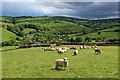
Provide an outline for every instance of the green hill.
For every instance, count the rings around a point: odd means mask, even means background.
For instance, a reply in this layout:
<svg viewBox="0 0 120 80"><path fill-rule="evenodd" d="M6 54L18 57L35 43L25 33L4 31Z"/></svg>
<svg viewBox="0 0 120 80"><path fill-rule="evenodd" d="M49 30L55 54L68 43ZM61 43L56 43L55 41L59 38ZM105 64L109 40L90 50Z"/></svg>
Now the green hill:
<svg viewBox="0 0 120 80"><path fill-rule="evenodd" d="M118 36L118 32L102 32L101 34L93 33L88 34L84 35L81 36L85 38L86 37L90 37L94 39L94 38L103 40L104 41L109 39L113 39L116 38L117 40Z"/></svg>
<svg viewBox="0 0 120 80"><path fill-rule="evenodd" d="M24 34L28 34L33 31L37 31L34 29L26 28L22 31Z"/></svg>
<svg viewBox="0 0 120 80"><path fill-rule="evenodd" d="M13 33L3 28L0 28L0 31L2 31L2 37L0 37L0 41L9 41L16 38L17 36Z"/></svg>
<svg viewBox="0 0 120 80"><path fill-rule="evenodd" d="M109 41L109 39L116 41L114 40L119 41L117 32L118 33L119 32L118 28L119 22L118 24L118 19L110 19L92 20L82 19L70 17L58 16L41 16L33 17L29 16L13 17L9 17L3 16L5 17L0 17L0 23L2 23L3 34L3 38L2 42L12 40L14 40L18 42L17 44L21 44L22 43L26 44L30 44L34 43L39 42L42 44L58 43L69 42L80 42L80 40L82 36L85 40L85 37L91 37L93 41L96 38L101 38L102 41ZM97 34L97 32L102 32L102 34ZM73 38L76 40L71 40Z"/></svg>
<svg viewBox="0 0 120 80"><path fill-rule="evenodd" d="M118 37L118 32L102 32L101 34L93 33L87 34L85 35L81 35L84 37L89 36L93 38L99 37L97 38L102 37L100 38L109 37Z"/></svg>
<svg viewBox="0 0 120 80"><path fill-rule="evenodd" d="M114 27L112 28L101 30L103 32L114 32L116 30L120 30L119 27Z"/></svg>

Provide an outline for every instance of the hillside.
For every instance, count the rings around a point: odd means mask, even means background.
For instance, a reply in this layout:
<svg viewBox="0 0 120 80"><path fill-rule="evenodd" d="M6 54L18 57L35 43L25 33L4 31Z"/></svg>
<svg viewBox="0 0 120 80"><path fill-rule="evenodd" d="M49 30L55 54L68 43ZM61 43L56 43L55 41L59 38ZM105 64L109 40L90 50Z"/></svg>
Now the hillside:
<svg viewBox="0 0 120 80"><path fill-rule="evenodd" d="M118 28L119 22L118 24L118 19L111 19L95 20L91 20L75 18L71 17L57 16L41 16L33 17L29 16L13 17L7 17L5 16L0 18L0 23L2 23L3 37L2 43L8 45L8 42L7 44L3 41L9 41L13 40L16 42L13 44L17 44L16 43L20 45L23 44L32 44L38 42L42 43L40 44L58 43L73 42L96 41L107 41L107 42L111 40L112 38L112 41L119 41L117 32L118 33L119 32ZM91 38L91 40L87 40L84 38L89 37L88 39ZM102 34L97 34L97 32L102 32ZM99 38L101 40L96 40ZM10 44L9 45L10 47Z"/></svg>
<svg viewBox="0 0 120 80"><path fill-rule="evenodd" d="M0 37L0 41L3 41L1 42L12 40L16 38L17 36L13 33L3 28L0 28L0 31L2 31L2 35L1 36L3 37Z"/></svg>

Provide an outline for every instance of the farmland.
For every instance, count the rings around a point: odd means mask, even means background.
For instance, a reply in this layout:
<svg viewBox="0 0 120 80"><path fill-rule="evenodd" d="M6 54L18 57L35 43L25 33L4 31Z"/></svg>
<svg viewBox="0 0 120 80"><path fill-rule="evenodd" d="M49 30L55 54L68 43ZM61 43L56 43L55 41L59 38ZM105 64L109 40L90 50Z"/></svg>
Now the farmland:
<svg viewBox="0 0 120 80"><path fill-rule="evenodd" d="M37 42L41 43L42 44L50 44L57 43L55 44L65 43L78 42L76 43L83 42L102 42L117 43L119 42L118 33L119 31L118 26L119 24L117 19L116 18L110 19L92 20L76 18L72 17L58 16L38 16L34 17L30 16L21 16L17 17L7 16L2 16L4 17L0 17L2 19L0 22L1 24L2 22L2 27L3 35L4 35L2 40L4 41L0 42L3 46L20 46L22 42L23 43L27 45L34 44ZM98 34L98 32L101 32L101 34Z"/></svg>
<svg viewBox="0 0 120 80"><path fill-rule="evenodd" d="M93 38L97 38L101 37L102 38L106 37L111 38L117 38L118 36L118 32L103 32L100 34L94 33L86 34L88 35L83 35L83 37L89 36Z"/></svg>
<svg viewBox="0 0 120 80"><path fill-rule="evenodd" d="M0 31L2 31L2 35L0 34L2 37L0 37L0 41L8 41L12 39L15 39L16 35L13 33L3 28L0 28Z"/></svg>
<svg viewBox="0 0 120 80"><path fill-rule="evenodd" d="M3 51L2 64L2 70L3 72L2 77L5 78L118 78L118 47L116 46L99 46L99 48L103 51L102 54L96 55L93 49L94 48L82 49L84 50L77 48L77 49L79 52L80 53L76 56L72 56L73 54L73 50L68 49L66 53L61 55L54 51L44 51L42 47L33 48L25 49L12 50L8 51ZM55 70L55 60L59 58L63 58L66 57L69 59L69 65L66 69L66 70L61 69L59 70Z"/></svg>
<svg viewBox="0 0 120 80"><path fill-rule="evenodd" d="M2 47L0 47L0 52L2 52L2 77L5 78L118 78L118 46L99 46L98 44L98 48L99 48L103 51L102 54L97 55L96 56L93 48L83 49L76 48L79 52L78 56L73 56L73 50L68 49L65 53L61 55L56 52L58 51L44 51L43 48L45 47L39 47L42 46L49 46L52 44L56 44L58 48L59 47L64 47L60 45L64 45L78 44L81 42L85 43L90 42L105 42L106 44L113 45L118 45L120 40L118 36L119 31L118 27L119 23L118 24L118 19L107 19L95 20L81 19L72 17L56 16L38 16L34 17L30 16L21 16L17 17L9 16L2 16L4 17L0 17L2 20L0 20L0 25L2 22L2 26L0 29L2 32L0 40L1 40L0 45L1 43ZM59 70L55 70L55 60L61 58L65 58L63 57L67 57L69 61L69 66L64 71L62 68ZM29 47L28 46L32 48L26 48L24 47Z"/></svg>

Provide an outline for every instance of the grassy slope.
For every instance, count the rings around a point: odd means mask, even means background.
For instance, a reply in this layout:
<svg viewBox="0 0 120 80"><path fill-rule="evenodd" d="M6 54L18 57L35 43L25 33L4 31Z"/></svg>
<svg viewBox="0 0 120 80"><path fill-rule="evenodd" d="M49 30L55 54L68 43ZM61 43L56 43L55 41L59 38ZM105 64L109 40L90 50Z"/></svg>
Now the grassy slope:
<svg viewBox="0 0 120 80"><path fill-rule="evenodd" d="M22 32L26 34L27 34L31 31L34 31L36 29L24 28L24 30Z"/></svg>
<svg viewBox="0 0 120 80"><path fill-rule="evenodd" d="M105 32L112 32L116 29L119 29L119 27L113 27L113 28L102 30L100 31Z"/></svg>
<svg viewBox="0 0 120 80"><path fill-rule="evenodd" d="M0 28L0 44L2 41L2 28Z"/></svg>
<svg viewBox="0 0 120 80"><path fill-rule="evenodd" d="M100 55L94 55L94 51L92 48L84 50L77 49L79 50L79 52L78 56L72 56L73 54L73 50L68 50L65 54L61 55L57 54L57 52L56 51L50 52L46 52L42 50L44 49L38 48L22 49L10 51L7 51L3 52L3 66L2 71L3 69L3 75L2 73L3 78L41 78L76 78L74 77L81 78L118 78L118 47L116 46L106 46L102 47L99 47L102 49L103 53ZM63 57L68 57L69 61L69 65L65 71L61 70L56 70L54 69L55 65L55 60L59 58L65 58Z"/></svg>
<svg viewBox="0 0 120 80"><path fill-rule="evenodd" d="M19 47L17 46L7 46L3 47L0 47L0 52L5 51L14 50Z"/></svg>
<svg viewBox="0 0 120 80"><path fill-rule="evenodd" d="M93 38L98 37L104 38L105 37L109 37L107 38L113 37L111 38L116 37L118 37L118 32L102 32L102 34L97 34L97 31L96 33L92 33L84 35L81 36L85 37L88 36Z"/></svg>
<svg viewBox="0 0 120 80"><path fill-rule="evenodd" d="M0 37L0 40L4 41L8 41L12 39L15 39L16 35L13 33L5 29L1 28L0 27L0 31L2 31L2 37Z"/></svg>

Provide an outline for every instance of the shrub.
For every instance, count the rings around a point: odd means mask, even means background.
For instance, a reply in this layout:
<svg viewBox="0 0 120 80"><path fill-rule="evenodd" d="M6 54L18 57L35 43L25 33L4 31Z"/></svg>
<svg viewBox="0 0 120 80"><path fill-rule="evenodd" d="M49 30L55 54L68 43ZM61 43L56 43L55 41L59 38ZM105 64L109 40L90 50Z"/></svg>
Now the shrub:
<svg viewBox="0 0 120 80"><path fill-rule="evenodd" d="M96 33L99 34L101 34L101 32Z"/></svg>

